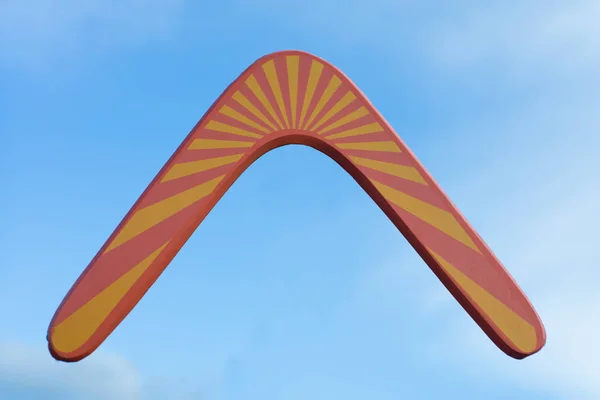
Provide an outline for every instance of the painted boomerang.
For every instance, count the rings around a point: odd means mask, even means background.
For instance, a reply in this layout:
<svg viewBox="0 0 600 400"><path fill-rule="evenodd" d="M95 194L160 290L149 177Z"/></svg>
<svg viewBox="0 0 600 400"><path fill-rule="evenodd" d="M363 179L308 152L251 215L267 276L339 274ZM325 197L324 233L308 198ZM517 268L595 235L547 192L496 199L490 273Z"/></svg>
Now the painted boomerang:
<svg viewBox="0 0 600 400"><path fill-rule="evenodd" d="M408 148L364 95L342 72L323 60L304 52L286 51L268 55L258 60L227 88L193 129L134 205L70 290L53 317L48 330L49 351L57 360L78 361L92 353L129 313L166 267L205 217L244 170L262 155L274 148L289 144L303 144L314 148L331 157L350 174L371 197L402 233L450 292L499 348L513 358L523 358L540 350L545 343L544 327L530 302L498 260Z"/></svg>

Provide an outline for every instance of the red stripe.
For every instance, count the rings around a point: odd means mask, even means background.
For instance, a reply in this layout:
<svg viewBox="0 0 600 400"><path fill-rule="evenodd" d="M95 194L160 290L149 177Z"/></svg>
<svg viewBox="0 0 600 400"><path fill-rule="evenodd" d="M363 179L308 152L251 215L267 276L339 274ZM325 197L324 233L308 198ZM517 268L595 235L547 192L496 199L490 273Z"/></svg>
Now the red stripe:
<svg viewBox="0 0 600 400"><path fill-rule="evenodd" d="M336 122L351 113L355 111L364 106L363 102L357 97L357 98L333 117L329 120L322 124L317 130L325 129L326 128L335 122ZM332 130L326 132L321 135L326 136L332 132L336 132L336 130ZM342 125L342 130L344 130L344 125ZM339 127L335 129L339 129Z"/></svg>
<svg viewBox="0 0 600 400"><path fill-rule="evenodd" d="M196 150L187 150L183 152L176 158L175 162L182 163L186 162L190 162L212 158L228 156L232 155L249 153L253 150L250 148L230 148L226 149L218 149Z"/></svg>
<svg viewBox="0 0 600 400"><path fill-rule="evenodd" d="M229 173L237 163L232 163L227 165L222 166L183 177L156 184L144 197L140 202L139 206L140 208L147 207L184 191L192 188L210 180Z"/></svg>
<svg viewBox="0 0 600 400"><path fill-rule="evenodd" d="M399 216L424 245L430 248L471 279L532 325L537 320L523 295L519 291L512 280L501 268L497 263L490 264L483 255L475 251L413 215L392 204Z"/></svg>
<svg viewBox="0 0 600 400"><path fill-rule="evenodd" d="M55 321L55 327L87 302L109 286L170 239L190 222L198 212L201 212L203 203L208 199L206 198L199 201L137 236L120 246L101 256L86 270L84 278L79 282L61 309Z"/></svg>
<svg viewBox="0 0 600 400"><path fill-rule="evenodd" d="M225 104L259 125L270 131L273 129L268 126L256 116L239 103L234 99L230 98L226 104ZM260 131L261 134L265 134L266 132ZM253 105L252 99L248 99Z"/></svg>
<svg viewBox="0 0 600 400"><path fill-rule="evenodd" d="M268 121L272 124L275 129L278 129L277 124L270 114L246 84L245 84L240 87L239 91L259 110ZM255 73L252 74L256 77Z"/></svg>
<svg viewBox="0 0 600 400"><path fill-rule="evenodd" d="M320 135L325 137L325 139L330 141L336 144L345 143L352 143L371 142L392 141L397 144L399 149L402 149L390 134L388 131L384 130L380 132L367 133L359 135L352 136L340 138L327 139L328 134L326 135ZM361 126L360 124L357 126Z"/></svg>
<svg viewBox="0 0 600 400"><path fill-rule="evenodd" d="M263 91L273 110L281 122L283 129L285 129L285 124L284 119L280 111L270 86L263 69L261 65L261 68L259 68L254 71L254 75L258 83L261 87Z"/></svg>
<svg viewBox="0 0 600 400"><path fill-rule="evenodd" d="M312 58L305 56L300 56L299 65L298 92L297 110L296 119L296 126L298 126L300 119L301 111L303 106L309 79L312 62Z"/></svg>
<svg viewBox="0 0 600 400"><path fill-rule="evenodd" d="M347 130L357 128L366 125L372 124L379 121L372 116L373 115L368 114L355 120L351 122L326 132L322 133L321 136L325 137L346 131ZM387 140L389 140L389 134L386 135ZM385 129L382 124L382 132ZM341 139L333 139L336 140L343 140Z"/></svg>
<svg viewBox="0 0 600 400"><path fill-rule="evenodd" d="M345 83L342 83L336 90L332 96L328 101L323 108L317 115L307 130L312 131L314 125L318 123L321 118L348 93L349 89ZM330 124L338 118L338 116L344 109L349 108L355 103L359 103L357 99L354 99L350 104L345 107L336 114L319 126L318 129L321 129Z"/></svg>
<svg viewBox="0 0 600 400"><path fill-rule="evenodd" d="M306 124L309 120L311 115L317 104L323 95L325 90L334 74L331 68L325 66L320 76L320 78L317 84L310 103L308 108L303 123Z"/></svg>
<svg viewBox="0 0 600 400"><path fill-rule="evenodd" d="M211 120L226 124L235 127L257 134L263 137L266 133L248 125L235 119L220 113L219 114L215 114L215 117ZM210 130L210 128L205 127L204 130Z"/></svg>
<svg viewBox="0 0 600 400"><path fill-rule="evenodd" d="M439 192L431 186L428 186L407 180L382 172L363 167L358 167L367 177L399 191L423 201L446 211L450 211L447 202Z"/></svg>
<svg viewBox="0 0 600 400"><path fill-rule="evenodd" d="M223 140L243 142L247 142L253 144L261 138L254 138L243 136L233 134L224 132L209 130L211 129L205 129L194 138L196 139L204 139Z"/></svg>
<svg viewBox="0 0 600 400"><path fill-rule="evenodd" d="M274 60L275 68L283 100L284 106L284 111L287 115L287 119L291 128L292 124L292 120L290 98L289 83L289 79L288 75L286 57L280 57L275 59ZM282 124L284 121L282 119Z"/></svg>
<svg viewBox="0 0 600 400"><path fill-rule="evenodd" d="M376 151L363 150L343 149L344 154L348 157L358 157L365 158L388 163L392 163L400 165L411 166L415 166L413 158L409 154L405 152L395 153ZM386 141L390 141L389 139Z"/></svg>

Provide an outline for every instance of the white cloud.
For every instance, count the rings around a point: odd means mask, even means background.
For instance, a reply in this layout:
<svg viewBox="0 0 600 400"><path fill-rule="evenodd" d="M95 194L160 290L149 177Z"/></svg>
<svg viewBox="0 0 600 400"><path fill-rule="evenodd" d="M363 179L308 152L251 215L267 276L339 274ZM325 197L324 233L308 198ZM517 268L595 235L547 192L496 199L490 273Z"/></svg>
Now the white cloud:
<svg viewBox="0 0 600 400"><path fill-rule="evenodd" d="M119 356L102 352L98 352L86 359L74 364L61 363L52 359L46 348L26 345L18 342L5 342L0 344L0 384L6 385L15 390L29 393L35 390L42 394L55 393L60 395L64 398L132 400L139 399L142 393L142 382L136 369L128 362Z"/></svg>
<svg viewBox="0 0 600 400"><path fill-rule="evenodd" d="M67 363L55 361L44 346L35 346L17 341L5 341L0 344L0 398L60 399L87 400L134 400L175 399L182 400L204 398L215 390L222 376L223 368L206 371L200 371L193 381L162 376L154 377L143 376L131 362L119 355L100 349L85 359L75 363Z"/></svg>
<svg viewBox="0 0 600 400"><path fill-rule="evenodd" d="M181 12L182 0L7 0L0 3L0 60L8 65L39 70L58 63L65 57L69 59L68 63L73 62L73 55L96 54L108 46L127 46L153 40L162 40L170 34Z"/></svg>
<svg viewBox="0 0 600 400"><path fill-rule="evenodd" d="M486 4L480 8L470 8L457 19L443 21L431 33L426 35L423 44L444 67L467 67L478 66L484 63L512 69L528 66L539 69L539 74L560 69L572 72L584 69L597 68L600 64L600 3L595 0L552 1L535 0L526 2L512 1Z"/></svg>
<svg viewBox="0 0 600 400"><path fill-rule="evenodd" d="M445 4L438 1L395 0L377 0L366 2L358 0L341 1L337 0L322 1L312 0L282 2L273 0L237 0L237 10L244 15L251 13L292 31L300 30L307 36L334 38L337 44L352 49L359 45L368 46L369 50L376 49L379 54L403 63L420 63L414 57L424 57L426 61L438 66L440 73L486 68L501 69L514 77L520 77L524 68L528 71L524 78L545 77L557 71L574 74L586 70L596 71L600 64L600 2L593 0L578 0L568 1L546 0L487 2L483 4L466 0L459 0Z"/></svg>

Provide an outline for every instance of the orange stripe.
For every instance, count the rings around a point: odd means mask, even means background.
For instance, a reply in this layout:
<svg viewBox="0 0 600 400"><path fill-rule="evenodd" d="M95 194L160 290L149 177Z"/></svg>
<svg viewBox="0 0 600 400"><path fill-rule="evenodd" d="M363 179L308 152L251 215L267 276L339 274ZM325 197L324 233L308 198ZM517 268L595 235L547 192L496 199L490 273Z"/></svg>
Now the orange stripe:
<svg viewBox="0 0 600 400"><path fill-rule="evenodd" d="M210 139L195 139L188 148L188 150L209 150L216 149L239 148L252 147L254 144L254 142L239 141L224 140Z"/></svg>
<svg viewBox="0 0 600 400"><path fill-rule="evenodd" d="M209 120L205 128L219 132L228 133L235 135L253 138L258 139L262 138L262 135L255 133L221 122L213 120Z"/></svg>
<svg viewBox="0 0 600 400"><path fill-rule="evenodd" d="M160 182L164 182L187 176L236 162L244 155L242 154L237 154L235 155L212 158L189 162L174 164Z"/></svg>
<svg viewBox="0 0 600 400"><path fill-rule="evenodd" d="M252 102L239 91L238 91L231 97L236 101L271 129L270 133L271 132L277 129L276 126L271 123L268 119Z"/></svg>
<svg viewBox="0 0 600 400"><path fill-rule="evenodd" d="M299 67L299 56L288 56L286 58L288 74L288 78L290 98L291 118L292 119L291 124L292 128L296 128L297 106L298 87Z"/></svg>
<svg viewBox="0 0 600 400"><path fill-rule="evenodd" d="M394 141L381 141L379 142L355 142L337 143L336 146L341 149L350 150L355 150L376 151L383 152L400 153L401 150Z"/></svg>
<svg viewBox="0 0 600 400"><path fill-rule="evenodd" d="M263 106L268 112L273 119L279 127L281 129L283 129L283 126L281 122L271 104L254 75L250 75L246 81L247 85Z"/></svg>
<svg viewBox="0 0 600 400"><path fill-rule="evenodd" d="M285 127L289 128L290 126L279 82L274 62L275 61L271 60L262 65L262 67L264 72L281 114L284 120Z"/></svg>
<svg viewBox="0 0 600 400"><path fill-rule="evenodd" d="M315 131L323 124L329 120L343 109L353 102L357 98L353 93L349 91L330 109L328 111L312 128L311 126L311 131Z"/></svg>
<svg viewBox="0 0 600 400"><path fill-rule="evenodd" d="M452 214L445 210L441 209L419 199L406 194L374 180L371 180L380 193L389 201L408 212L438 229L458 241L478 252L480 252L474 242Z"/></svg>
<svg viewBox="0 0 600 400"><path fill-rule="evenodd" d="M377 122L375 122L370 124L361 126L343 131L342 132L326 136L326 139L332 140L349 137L357 136L362 135L379 132L382 132L383 130L382 126Z"/></svg>
<svg viewBox="0 0 600 400"><path fill-rule="evenodd" d="M411 166L401 165L398 164L380 161L367 158L352 156L348 156L355 164L385 173L421 184L427 185L427 183L417 169Z"/></svg>
<svg viewBox="0 0 600 400"><path fill-rule="evenodd" d="M315 107L305 125L304 128L308 128L319 113L327 103L341 84L341 80L337 76L333 75L325 90L322 95L319 99Z"/></svg>
<svg viewBox="0 0 600 400"><path fill-rule="evenodd" d="M120 231L108 247L106 248L105 253L119 246L150 228L196 202L209 195L215 189L217 185L224 177L223 175L173 196L144 208L134 213L125 226Z"/></svg>
<svg viewBox="0 0 600 400"><path fill-rule="evenodd" d="M68 317L52 330L51 341L55 348L60 352L69 353L78 349L89 339L136 282L165 248L169 242L167 242L144 259L130 270Z"/></svg>
<svg viewBox="0 0 600 400"><path fill-rule="evenodd" d="M527 353L534 351L537 346L537 336L535 328L503 303L480 286L478 285L467 276L436 253L428 248L429 252L452 279L493 322L509 339L515 346L519 348L522 352Z"/></svg>
<svg viewBox="0 0 600 400"><path fill-rule="evenodd" d="M272 131L253 121L249 118L230 107L226 105L221 108L220 113L238 121L246 125L254 128L265 133L266 134ZM255 137L257 136L252 136Z"/></svg>
<svg viewBox="0 0 600 400"><path fill-rule="evenodd" d="M315 60L312 60L308 82L307 84L299 121L299 127L303 126L304 119L306 115L317 85L320 79L323 69L323 64L322 64Z"/></svg>
<svg viewBox="0 0 600 400"><path fill-rule="evenodd" d="M325 127L318 131L319 134L323 134L334 129L342 126L349 123L357 120L369 114L368 110L362 105L360 108L331 123L330 125Z"/></svg>

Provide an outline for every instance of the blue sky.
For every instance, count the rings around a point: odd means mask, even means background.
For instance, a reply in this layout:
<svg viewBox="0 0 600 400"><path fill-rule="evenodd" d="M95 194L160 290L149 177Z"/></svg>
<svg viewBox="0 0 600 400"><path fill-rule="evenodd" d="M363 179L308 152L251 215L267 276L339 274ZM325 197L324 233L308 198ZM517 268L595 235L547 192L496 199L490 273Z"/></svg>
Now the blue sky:
<svg viewBox="0 0 600 400"><path fill-rule="evenodd" d="M20 0L0 4L0 169L4 183L0 206L0 398L21 399L348 399L598 399L600 395L599 311L597 234L600 194L600 116L600 7L596 0L480 2L461 0L448 5L433 1L231 0L202 4L188 0ZM343 70L365 93L408 144L508 268L537 308L547 328L548 344L539 354L522 361L512 360L498 350L460 308L378 208L339 166L314 150L293 146L275 150L257 161L232 187L137 307L95 354L77 364L56 363L46 351L45 330L60 300L139 195L211 103L240 72L261 55L281 49L302 49L323 57Z"/></svg>

